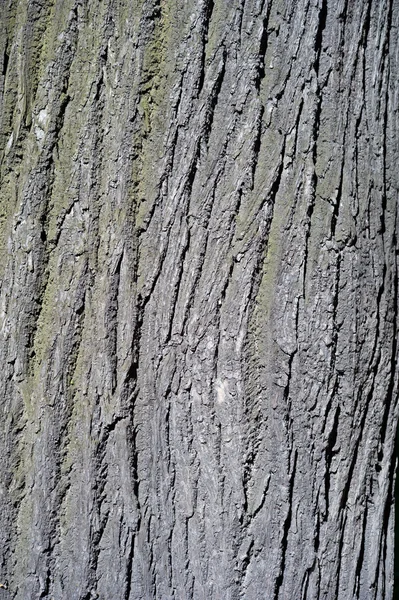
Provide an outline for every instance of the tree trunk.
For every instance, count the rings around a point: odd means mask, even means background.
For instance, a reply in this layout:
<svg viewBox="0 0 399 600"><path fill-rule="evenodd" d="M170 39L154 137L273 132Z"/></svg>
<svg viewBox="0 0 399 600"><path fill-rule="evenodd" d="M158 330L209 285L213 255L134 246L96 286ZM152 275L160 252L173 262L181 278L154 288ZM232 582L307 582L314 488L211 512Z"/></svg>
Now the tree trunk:
<svg viewBox="0 0 399 600"><path fill-rule="evenodd" d="M1 300L0 543L0 597L5 599L104 600L386 600L394 597L394 510L398 397L397 347L398 311L398 143L399 1L386 0L0 0L0 254Z"/></svg>

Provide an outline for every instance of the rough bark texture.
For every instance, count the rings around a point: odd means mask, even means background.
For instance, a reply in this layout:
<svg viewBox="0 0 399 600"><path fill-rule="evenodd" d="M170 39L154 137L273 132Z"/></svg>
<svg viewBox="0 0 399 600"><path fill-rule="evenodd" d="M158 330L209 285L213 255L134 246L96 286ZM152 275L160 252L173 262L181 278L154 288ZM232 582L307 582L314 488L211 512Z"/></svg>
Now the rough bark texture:
<svg viewBox="0 0 399 600"><path fill-rule="evenodd" d="M0 545L0 596L5 599L200 600L384 600L393 598L395 442L398 414L397 334L398 262L397 252L399 0L0 0L0 252L1 300Z"/></svg>

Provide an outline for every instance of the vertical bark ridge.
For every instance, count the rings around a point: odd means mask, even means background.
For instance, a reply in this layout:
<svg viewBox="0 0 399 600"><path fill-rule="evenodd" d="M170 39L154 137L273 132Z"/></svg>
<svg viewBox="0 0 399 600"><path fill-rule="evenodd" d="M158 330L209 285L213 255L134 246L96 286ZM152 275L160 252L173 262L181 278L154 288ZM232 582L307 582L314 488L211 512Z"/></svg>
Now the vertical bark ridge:
<svg viewBox="0 0 399 600"><path fill-rule="evenodd" d="M4 367L1 451L0 535L3 549L0 565L0 582L8 581L7 597L160 599L319 598L380 600L393 597L393 543L397 418L397 152L397 47L398 11L395 1L300 0L283 6L280 2L135 0L28 2L6 3L0 31L0 156L1 356Z"/></svg>

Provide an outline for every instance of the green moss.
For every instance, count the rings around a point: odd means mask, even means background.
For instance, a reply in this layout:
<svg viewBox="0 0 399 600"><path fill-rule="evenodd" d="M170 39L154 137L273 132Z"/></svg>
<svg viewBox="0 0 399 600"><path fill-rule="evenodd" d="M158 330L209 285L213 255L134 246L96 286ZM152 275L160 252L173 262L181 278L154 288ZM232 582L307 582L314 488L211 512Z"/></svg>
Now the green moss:
<svg viewBox="0 0 399 600"><path fill-rule="evenodd" d="M11 497L17 502L21 500L19 507L17 519L16 523L18 532L16 545L14 551L16 560L20 566L22 572L28 572L27 565L31 553L32 543L31 535L32 525L35 521L33 501L33 497L31 493L32 477L34 470L34 457L32 449L32 443L33 433L30 425L25 425L23 441L19 448L19 460L17 464L14 464L13 477L13 481L10 490Z"/></svg>
<svg viewBox="0 0 399 600"><path fill-rule="evenodd" d="M274 216L269 234L265 259L263 267L263 274L257 298L256 316L263 323L269 319L273 304L280 264L282 259L283 246L282 241L283 234L282 230L283 226L283 221L282 214L279 214L279 210L275 211Z"/></svg>
<svg viewBox="0 0 399 600"><path fill-rule="evenodd" d="M74 159L77 154L79 142L78 136L79 128L75 118L68 118L66 116L64 122L64 127L58 145L58 152L54 157L55 171L55 175L49 207L48 220L48 238L51 243L57 236L59 219L69 208L73 199Z"/></svg>
<svg viewBox="0 0 399 600"><path fill-rule="evenodd" d="M173 40L179 27L177 5L171 0L165 0L160 3L160 10L154 23L154 27L151 37L146 46L143 58L143 67L141 83L139 90L140 98L139 110L141 118L141 126L137 132L133 143L138 156L133 167L133 193L137 207L136 224L139 228L144 226L147 216L156 197L157 191L154 185L154 168L164 153L163 140L168 120L167 116L170 109L168 100L170 85L169 80L175 68L176 59L173 44Z"/></svg>
<svg viewBox="0 0 399 600"><path fill-rule="evenodd" d="M52 317L56 307L57 301L57 295L60 284L54 273L55 269L54 265L51 265L49 271L49 276L42 303L42 308L37 323L37 333L34 342L34 350L35 354L34 363L36 371L41 366L45 358L45 356L54 338L54 325L52 321Z"/></svg>
<svg viewBox="0 0 399 600"><path fill-rule="evenodd" d="M73 396L73 408L71 416L68 423L68 430L65 456L62 462L61 469L61 473L68 473L73 466L80 463L88 447L88 441L86 438L82 439L81 434L82 428L82 424L86 423L90 410L87 402L87 398L78 393Z"/></svg>
<svg viewBox="0 0 399 600"><path fill-rule="evenodd" d="M224 33L226 17L226 6L221 2L215 2L215 3L209 25L205 50L205 61L207 65L211 59L215 52L220 45Z"/></svg>
<svg viewBox="0 0 399 600"><path fill-rule="evenodd" d="M169 59L170 43L170 36L172 29L172 16L173 12L170 1L165 1L160 3L160 12L154 22L154 28L152 36L146 46L143 57L143 64L140 107L143 117L144 129L142 133L147 136L153 127L155 114L157 109L165 98L165 81L171 68Z"/></svg>
<svg viewBox="0 0 399 600"><path fill-rule="evenodd" d="M15 560L18 565L21 572L25 573L29 573L29 566L28 564L32 546L31 532L32 526L36 521L34 513L32 494L27 494L24 498L19 508L17 523L18 535L15 550Z"/></svg>
<svg viewBox="0 0 399 600"><path fill-rule="evenodd" d="M5 178L0 189L0 268L0 278L2 278L8 260L7 239L9 234L11 219L13 213L16 205L16 187L17 187L15 175L9 172Z"/></svg>
<svg viewBox="0 0 399 600"><path fill-rule="evenodd" d="M36 94L40 81L43 76L47 62L48 40L49 35L48 31L55 18L55 6L53 1L49 1L41 5L40 18L36 18L30 17L28 7L28 18L31 25L29 29L29 34L25 42L25 50L24 54L26 62L25 73L26 80L25 84L26 90L26 125L29 127L31 123L31 116Z"/></svg>

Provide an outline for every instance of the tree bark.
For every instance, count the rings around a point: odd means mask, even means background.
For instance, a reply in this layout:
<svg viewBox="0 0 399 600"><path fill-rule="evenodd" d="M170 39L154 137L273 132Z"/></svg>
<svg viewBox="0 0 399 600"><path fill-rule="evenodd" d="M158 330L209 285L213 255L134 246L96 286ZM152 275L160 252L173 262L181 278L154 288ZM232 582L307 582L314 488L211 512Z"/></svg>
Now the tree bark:
<svg viewBox="0 0 399 600"><path fill-rule="evenodd" d="M398 398L397 346L398 312L398 110L399 2L395 0L75 0L2 0L0 4L0 268L1 382L0 597L18 599L185 600L386 600L394 597L394 511Z"/></svg>

